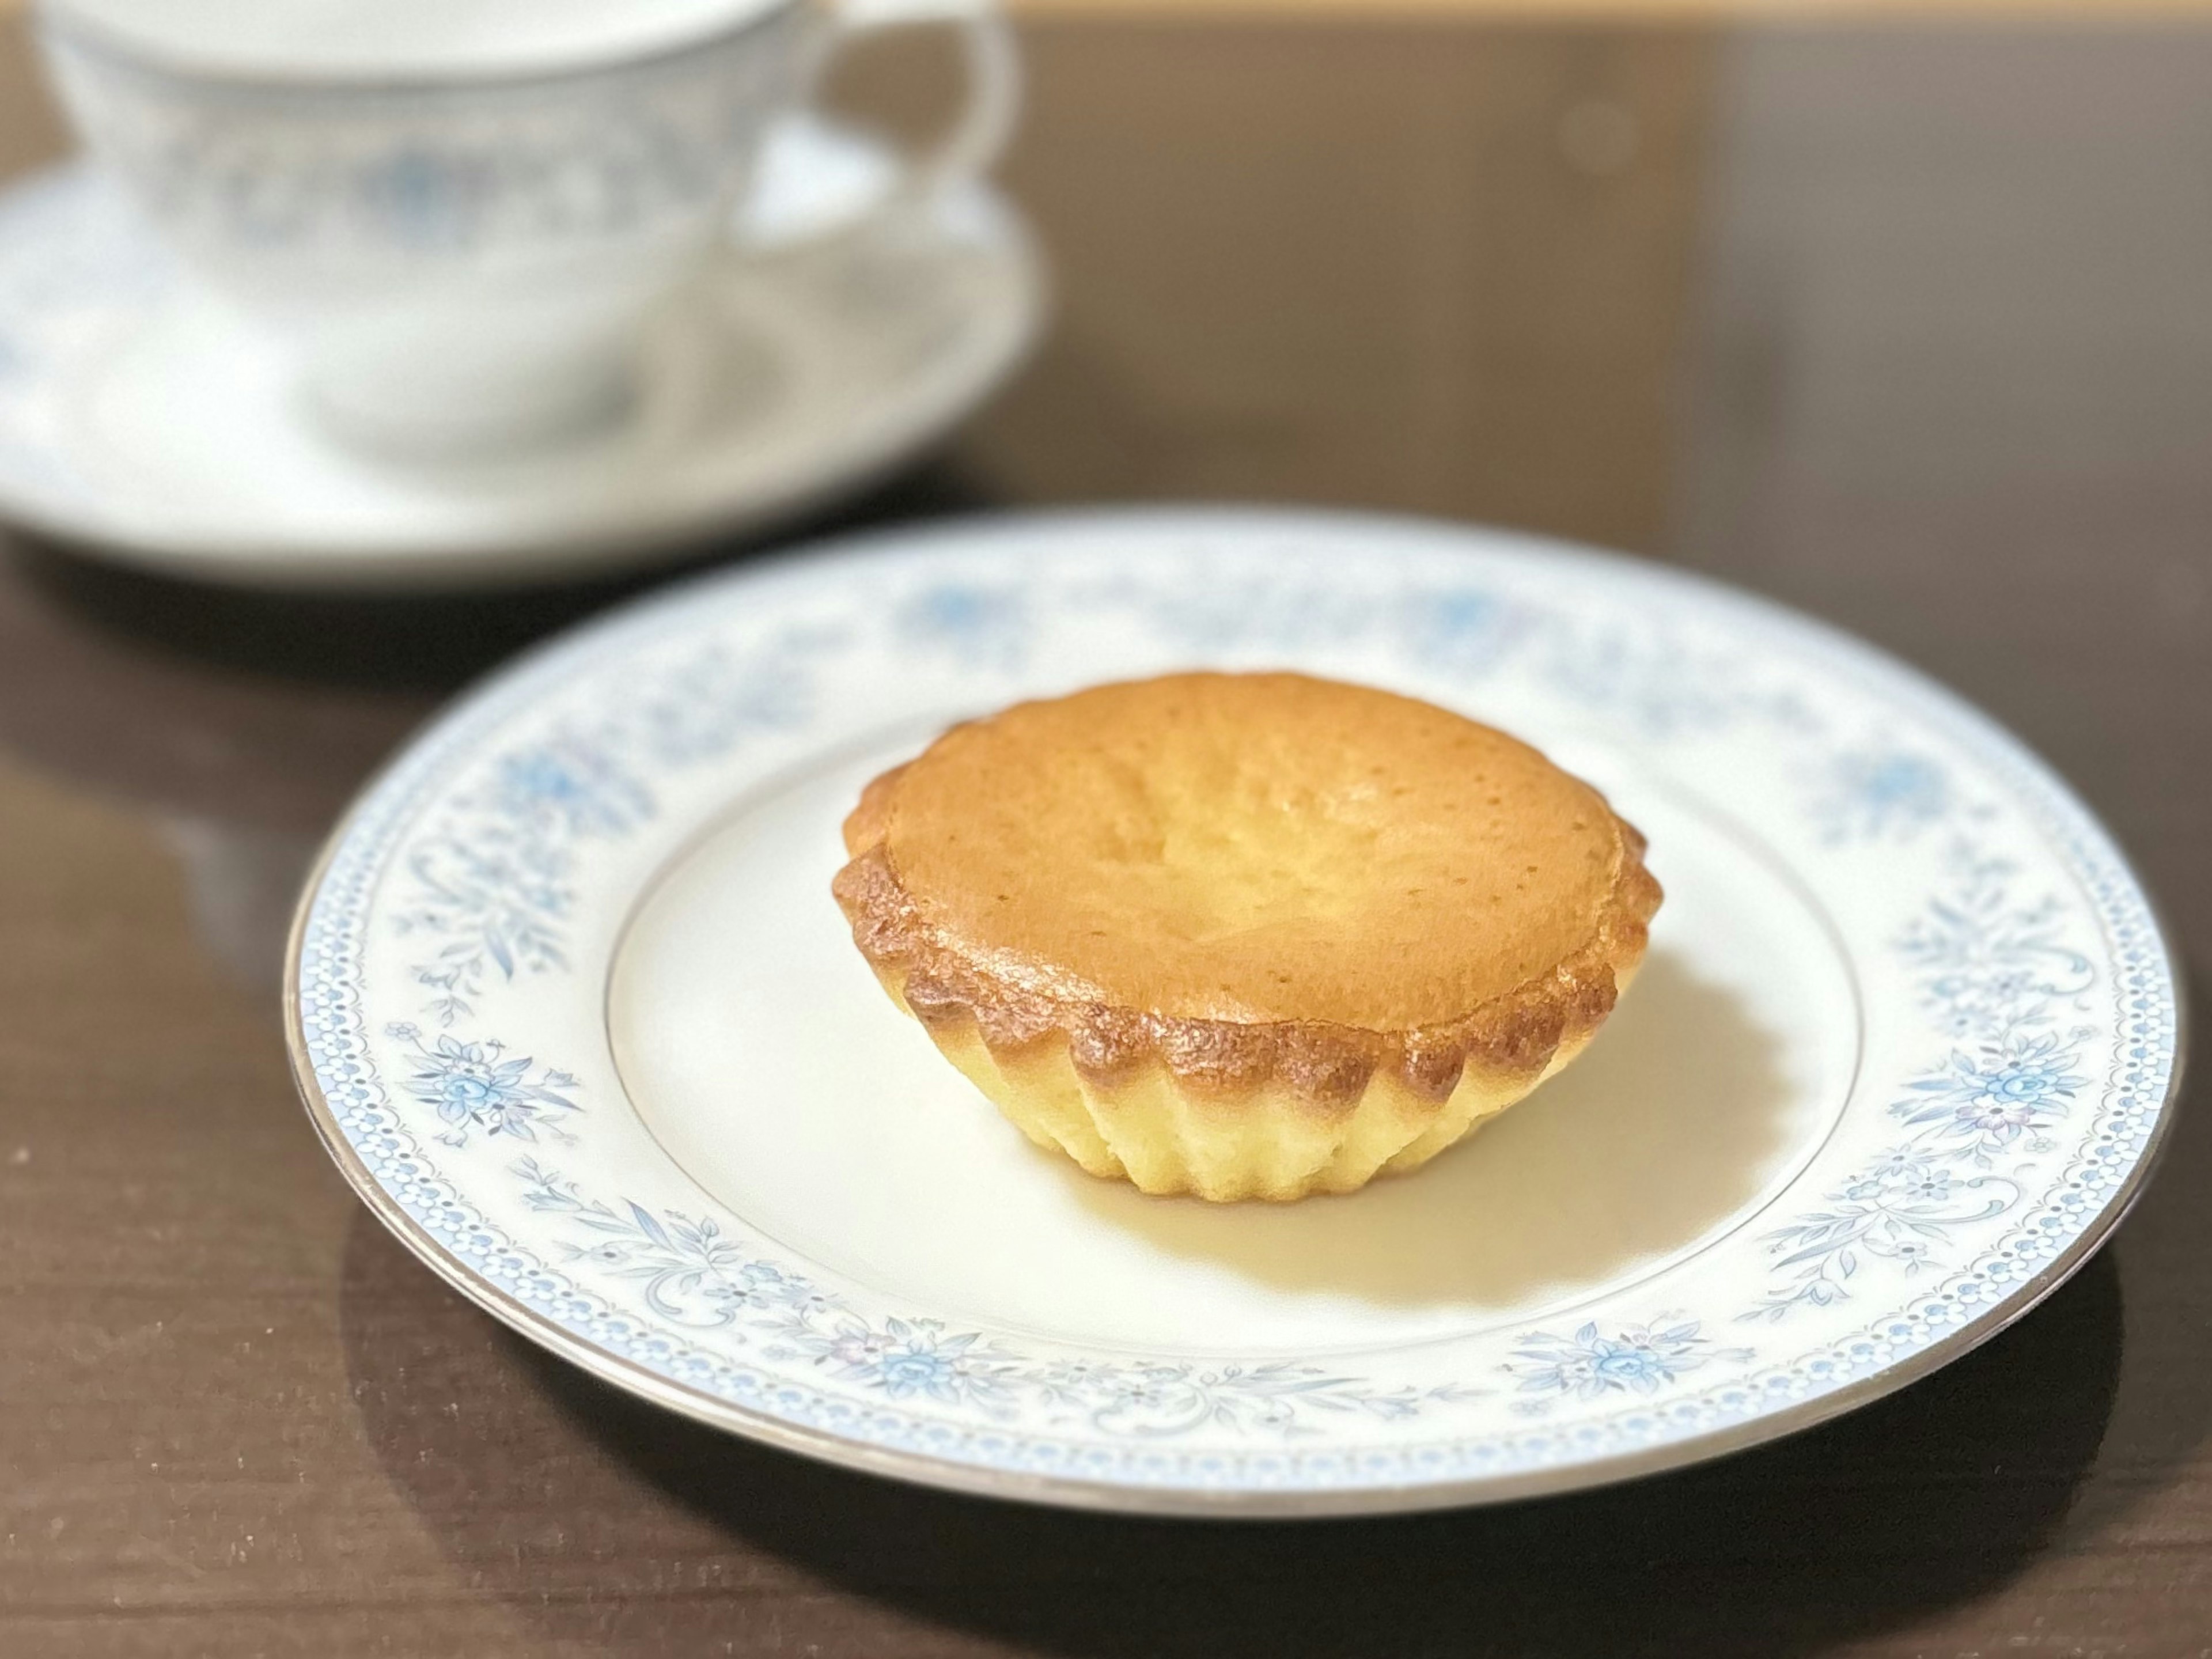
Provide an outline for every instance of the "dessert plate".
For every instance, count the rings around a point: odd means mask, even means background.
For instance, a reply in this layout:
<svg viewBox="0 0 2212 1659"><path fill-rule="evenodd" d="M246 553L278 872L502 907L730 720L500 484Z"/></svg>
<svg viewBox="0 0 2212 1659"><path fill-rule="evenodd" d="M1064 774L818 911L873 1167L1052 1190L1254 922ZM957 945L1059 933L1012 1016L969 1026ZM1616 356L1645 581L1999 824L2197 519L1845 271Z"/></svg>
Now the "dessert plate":
<svg viewBox="0 0 2212 1659"><path fill-rule="evenodd" d="M885 190L896 168L871 140L808 118L775 132L732 235L751 252L724 261L666 309L647 338L636 407L619 426L556 451L431 466L382 462L331 441L300 416L283 362L251 324L185 284L117 190L82 163L39 176L0 197L0 517L112 558L203 579L280 587L404 588L542 579L651 561L690 541L759 527L887 471L971 410L1021 360L1042 316L1041 270L1018 216L997 194L972 185L912 201Z"/></svg>
<svg viewBox="0 0 2212 1659"><path fill-rule="evenodd" d="M1202 1515L1316 1515L1459 1504L1580 1486L1693 1462L1814 1424L1926 1374L2014 1319L2082 1264L2139 1190L2166 1126L2180 1063L2176 969L2142 890L2107 836L2054 775L1987 718L1873 648L1775 606L1664 568L1504 535L1413 520L1200 510L1007 518L884 536L678 589L539 649L433 726L366 794L332 842L301 908L289 979L290 1036L302 1094L335 1158L379 1218L454 1287L537 1341L615 1384L707 1422L851 1467L1013 1498ZM1150 1199L1032 1148L884 998L829 894L842 817L864 781L951 721L1023 697L1190 665L1289 666L1411 692L1508 727L1599 785L1643 829L1667 893L1643 975L1583 1059L1498 1122L1414 1175L1282 1207Z"/></svg>

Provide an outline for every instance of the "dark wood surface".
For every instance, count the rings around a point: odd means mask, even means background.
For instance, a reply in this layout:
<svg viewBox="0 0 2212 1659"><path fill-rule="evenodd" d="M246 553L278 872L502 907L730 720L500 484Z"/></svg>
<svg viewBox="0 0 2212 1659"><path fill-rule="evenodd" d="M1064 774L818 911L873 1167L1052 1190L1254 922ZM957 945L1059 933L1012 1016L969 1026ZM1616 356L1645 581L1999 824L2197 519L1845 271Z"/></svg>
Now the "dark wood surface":
<svg viewBox="0 0 2212 1659"><path fill-rule="evenodd" d="M643 583L427 603L280 602L128 576L18 541L0 556L0 1655L18 1656L1058 1655L2203 1655L2212 1643L2212 1123L2185 1109L2168 1164L2119 1238L2049 1304L1967 1360L1849 1420L1712 1467L1575 1498L1390 1522L1247 1528L1128 1522L994 1507L834 1473L684 1425L545 1360L447 1293L372 1223L330 1170L291 1094L275 1001L283 920L313 842L367 769L447 694L518 646ZM1052 248L1061 294L1055 331L1023 380L929 463L840 515L845 521L1092 496L1228 495L1391 505L1580 535L1715 571L1863 631L1980 700L2056 761L2130 844L2203 975L2212 926L2212 33L2188 27L1613 28L1436 21L1375 27L1251 18L1209 24L1066 19L1029 29L1036 99L1011 178ZM0 172L35 164L63 143L12 25L0 27Z"/></svg>

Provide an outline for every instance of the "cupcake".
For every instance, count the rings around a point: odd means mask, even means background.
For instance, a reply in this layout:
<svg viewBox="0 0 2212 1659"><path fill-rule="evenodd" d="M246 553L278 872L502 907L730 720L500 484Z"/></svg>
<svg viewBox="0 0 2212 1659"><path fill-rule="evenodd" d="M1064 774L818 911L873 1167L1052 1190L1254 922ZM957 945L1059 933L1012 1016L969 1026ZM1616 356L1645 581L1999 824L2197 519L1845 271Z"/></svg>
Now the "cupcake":
<svg viewBox="0 0 2212 1659"><path fill-rule="evenodd" d="M1662 890L1643 864L1644 839L1594 790L1514 738L1430 704L1372 689L1289 673L1179 673L1021 704L949 730L915 759L873 780L843 827L848 861L832 884L860 950L898 1006L1030 1139L1099 1176L1217 1201L1352 1192L1381 1171L1413 1170L1526 1095L1589 1042L1640 962Z"/></svg>

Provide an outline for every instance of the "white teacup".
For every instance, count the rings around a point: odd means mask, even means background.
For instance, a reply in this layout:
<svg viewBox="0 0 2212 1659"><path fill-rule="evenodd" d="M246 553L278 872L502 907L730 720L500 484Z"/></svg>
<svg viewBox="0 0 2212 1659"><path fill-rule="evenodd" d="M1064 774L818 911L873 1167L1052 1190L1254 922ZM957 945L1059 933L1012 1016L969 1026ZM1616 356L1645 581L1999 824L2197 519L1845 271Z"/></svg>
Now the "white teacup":
<svg viewBox="0 0 2212 1659"><path fill-rule="evenodd" d="M922 191L988 166L1008 133L1018 95L1018 61L994 0L44 0L40 37L67 105L94 152L120 174L188 266L296 348L310 408L337 435L385 451L423 454L530 446L611 419L626 404L640 329L654 306L719 246L769 124L807 100L836 46L863 32L927 23L961 30L970 70L968 103L949 138L911 166L908 185Z"/></svg>

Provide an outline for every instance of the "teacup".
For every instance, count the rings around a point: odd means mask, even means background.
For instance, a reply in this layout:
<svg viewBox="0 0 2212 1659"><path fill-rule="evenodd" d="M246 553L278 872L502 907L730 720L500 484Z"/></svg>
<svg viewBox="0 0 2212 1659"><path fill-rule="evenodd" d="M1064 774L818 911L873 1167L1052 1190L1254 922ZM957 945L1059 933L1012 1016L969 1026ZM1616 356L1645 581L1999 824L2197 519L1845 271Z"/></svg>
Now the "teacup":
<svg viewBox="0 0 2212 1659"><path fill-rule="evenodd" d="M532 446L608 421L627 404L640 331L653 309L720 246L769 125L805 102L837 46L861 33L926 23L959 29L970 69L967 106L943 145L910 163L908 187L923 191L988 166L1007 134L1018 91L1015 54L994 0L44 0L40 38L67 106L95 154L118 173L189 270L275 331L295 350L309 408L334 434L381 450L419 455Z"/></svg>

